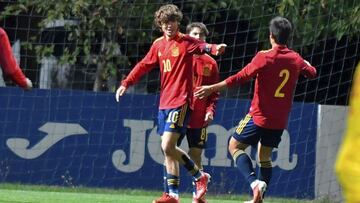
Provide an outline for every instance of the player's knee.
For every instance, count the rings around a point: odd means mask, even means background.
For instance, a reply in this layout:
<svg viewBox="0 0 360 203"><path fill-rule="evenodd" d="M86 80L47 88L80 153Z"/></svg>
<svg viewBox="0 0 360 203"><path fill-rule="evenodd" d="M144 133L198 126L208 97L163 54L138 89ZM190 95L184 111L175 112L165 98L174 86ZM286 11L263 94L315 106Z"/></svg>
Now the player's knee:
<svg viewBox="0 0 360 203"><path fill-rule="evenodd" d="M235 139L230 139L228 146L228 150L230 154L233 154L234 152L239 150L238 143ZM242 148L241 150L243 150Z"/></svg>
<svg viewBox="0 0 360 203"><path fill-rule="evenodd" d="M174 154L175 149L175 145L174 147L171 143L167 142L162 142L161 145L162 150L165 155L168 156L172 156L170 155Z"/></svg>

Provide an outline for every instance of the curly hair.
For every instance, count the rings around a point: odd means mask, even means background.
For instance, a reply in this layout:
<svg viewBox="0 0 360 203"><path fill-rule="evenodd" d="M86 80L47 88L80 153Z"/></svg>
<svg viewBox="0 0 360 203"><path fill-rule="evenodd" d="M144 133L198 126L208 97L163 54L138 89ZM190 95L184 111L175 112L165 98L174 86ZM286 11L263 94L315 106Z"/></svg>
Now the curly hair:
<svg viewBox="0 0 360 203"><path fill-rule="evenodd" d="M156 27L161 28L161 25L170 21L175 22L179 22L182 20L183 16L182 12L179 9L176 5L172 4L168 4L160 7L155 13L154 18L154 22L156 26Z"/></svg>

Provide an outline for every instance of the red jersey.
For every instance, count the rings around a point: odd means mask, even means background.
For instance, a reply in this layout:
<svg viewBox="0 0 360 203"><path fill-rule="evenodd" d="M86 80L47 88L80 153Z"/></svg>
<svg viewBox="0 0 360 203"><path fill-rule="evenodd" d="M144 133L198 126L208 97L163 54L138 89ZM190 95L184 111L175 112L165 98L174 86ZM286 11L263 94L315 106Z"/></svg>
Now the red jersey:
<svg viewBox="0 0 360 203"><path fill-rule="evenodd" d="M5 31L1 28L0 29L0 63L1 67L6 75L7 75L18 85L23 88L27 87L26 78L22 71L18 65L14 56L13 55L11 46L7 35Z"/></svg>
<svg viewBox="0 0 360 203"><path fill-rule="evenodd" d="M205 85L210 85L219 82L219 74L218 67L216 62L213 58L206 54L202 55L193 55L194 81L194 87ZM215 92L208 97L204 99L199 99L196 97L194 97L194 109L191 113L190 120L188 126L190 128L201 128L207 125L204 120L207 112L211 112L215 115L215 109L217 101L219 97L219 92Z"/></svg>
<svg viewBox="0 0 360 203"><path fill-rule="evenodd" d="M190 107L193 108L193 83L192 85L193 71L192 65L193 61L193 54L202 54L206 51L209 52L215 49L216 45L211 45L181 33L178 33L173 39L168 39L164 36L155 40L146 56L139 62L121 84L126 87L135 84L141 77L143 75L158 65L160 66L160 77L161 81L159 109L167 109L179 107L186 103L189 103Z"/></svg>
<svg viewBox="0 0 360 203"><path fill-rule="evenodd" d="M260 51L252 60L252 61L236 74L226 79L227 86L232 86L237 83L242 83L256 76L254 94L249 112L249 113L253 118L255 124L261 127L272 129L282 129L286 128L289 114L292 104L293 96L298 78L300 74L313 79L316 75L316 69L304 60L299 54L294 51L289 49L285 46L276 46L271 49L266 51Z"/></svg>

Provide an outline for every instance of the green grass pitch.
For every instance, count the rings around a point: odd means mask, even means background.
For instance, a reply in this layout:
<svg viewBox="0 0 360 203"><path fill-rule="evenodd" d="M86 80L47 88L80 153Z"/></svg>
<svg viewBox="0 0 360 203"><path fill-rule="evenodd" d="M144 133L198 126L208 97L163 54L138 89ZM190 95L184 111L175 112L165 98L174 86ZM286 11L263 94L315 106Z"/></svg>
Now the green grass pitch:
<svg viewBox="0 0 360 203"><path fill-rule="evenodd" d="M0 203L150 203L161 195L161 191L148 191L140 190L120 189L118 190L112 189L86 188L82 187L77 187L73 188L69 187L45 186L26 185L18 184L0 184ZM215 195L209 194L207 197L209 203L240 203L246 200L249 200L250 196L226 195ZM269 198L264 202L271 203L314 203L334 203L329 200L324 199L315 201L307 200L286 199L274 198ZM190 194L181 194L181 203L191 203L191 198Z"/></svg>

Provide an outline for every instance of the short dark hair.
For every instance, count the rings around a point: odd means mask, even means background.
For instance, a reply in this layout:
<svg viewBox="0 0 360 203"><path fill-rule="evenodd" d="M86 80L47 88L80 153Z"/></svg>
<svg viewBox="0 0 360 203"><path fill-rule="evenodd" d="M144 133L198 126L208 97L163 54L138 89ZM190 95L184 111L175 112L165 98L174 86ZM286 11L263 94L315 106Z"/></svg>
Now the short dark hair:
<svg viewBox="0 0 360 203"><path fill-rule="evenodd" d="M192 29L196 27L200 29L202 33L206 36L208 36L209 32L205 24L204 24L200 22L195 22L188 24L186 28L186 33L188 34L190 33Z"/></svg>
<svg viewBox="0 0 360 203"><path fill-rule="evenodd" d="M160 28L163 23L166 23L170 21L175 21L180 23L183 17L183 15L179 8L176 5L172 4L167 4L162 6L155 12L154 17L154 22L157 27Z"/></svg>
<svg viewBox="0 0 360 203"><path fill-rule="evenodd" d="M276 43L281 44L287 44L289 37L292 31L292 26L289 20L283 17L277 16L270 21L269 30L273 37Z"/></svg>

